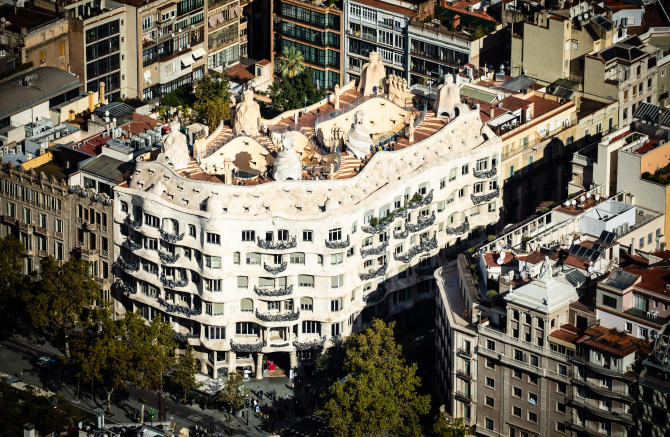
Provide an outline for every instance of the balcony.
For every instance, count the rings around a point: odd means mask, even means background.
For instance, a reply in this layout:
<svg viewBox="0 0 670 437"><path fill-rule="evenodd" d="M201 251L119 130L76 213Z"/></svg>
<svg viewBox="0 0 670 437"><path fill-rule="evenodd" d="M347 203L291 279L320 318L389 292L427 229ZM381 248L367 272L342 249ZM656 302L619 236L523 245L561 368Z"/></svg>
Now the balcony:
<svg viewBox="0 0 670 437"><path fill-rule="evenodd" d="M159 233L162 239L169 243L175 244L182 240L183 239L185 234L184 233L178 234L176 234L170 233L161 228L160 230L159 228Z"/></svg>
<svg viewBox="0 0 670 437"><path fill-rule="evenodd" d="M634 398L626 393L622 390L613 390L607 387L594 384L590 382L586 381L582 378L573 376L571 379L571 383L574 385L584 387L593 392L601 396L605 396L611 398L618 399L625 402L632 403L636 402Z"/></svg>
<svg viewBox="0 0 670 437"><path fill-rule="evenodd" d="M583 357L577 355L568 358L574 364L580 365L584 365L597 373L604 375L609 376L627 381L634 381L637 379L631 376L625 375L619 371L606 368L599 364L595 363L589 361Z"/></svg>
<svg viewBox="0 0 670 437"><path fill-rule="evenodd" d="M571 422L566 422L566 426L576 431L581 434L584 434L591 437L602 437L608 435L599 432L595 429L588 428L585 424L585 422L581 422L578 418L573 418Z"/></svg>
<svg viewBox="0 0 670 437"><path fill-rule="evenodd" d="M469 358L468 359L472 358L472 351L469 349L459 348L457 352L458 354L459 355L465 358Z"/></svg>
<svg viewBox="0 0 670 437"><path fill-rule="evenodd" d="M586 399L573 395L565 398L566 403L578 408L582 408L592 414L608 420L615 421L630 426L634 424L632 416L600 408L597 406L591 403Z"/></svg>
<svg viewBox="0 0 670 437"><path fill-rule="evenodd" d="M288 322L298 320L300 315L300 310L294 312L278 313L260 313L256 308L255 314L258 319L265 322Z"/></svg>
<svg viewBox="0 0 670 437"><path fill-rule="evenodd" d="M2 221L9 224L14 225L18 224L17 223L17 219L14 217L7 215L2 215Z"/></svg>
<svg viewBox="0 0 670 437"><path fill-rule="evenodd" d="M472 397L470 393L460 392L462 391L456 391L454 395L456 398L462 402L467 403L471 403L472 401Z"/></svg>
<svg viewBox="0 0 670 437"><path fill-rule="evenodd" d="M297 246L297 240L296 236L291 236L288 240L284 241L279 241L273 244L272 240L262 240L259 238L257 238L257 243L258 247L268 250L284 250L294 248Z"/></svg>
<svg viewBox="0 0 670 437"><path fill-rule="evenodd" d="M455 371L457 376L466 380L472 380L472 374L469 372L462 370L458 369L460 370Z"/></svg>
<svg viewBox="0 0 670 437"><path fill-rule="evenodd" d="M349 31L349 36L351 36L375 43L377 43L377 38L376 36L363 33L360 31Z"/></svg>
<svg viewBox="0 0 670 437"><path fill-rule="evenodd" d="M659 316L652 310L647 311L636 308L629 308L623 307L623 314L643 321L660 327L667 323L670 317L666 318Z"/></svg>
<svg viewBox="0 0 670 437"><path fill-rule="evenodd" d="M22 220L21 220L18 222L19 226L19 230L22 231L27 232L32 231L33 227L33 225L26 223Z"/></svg>

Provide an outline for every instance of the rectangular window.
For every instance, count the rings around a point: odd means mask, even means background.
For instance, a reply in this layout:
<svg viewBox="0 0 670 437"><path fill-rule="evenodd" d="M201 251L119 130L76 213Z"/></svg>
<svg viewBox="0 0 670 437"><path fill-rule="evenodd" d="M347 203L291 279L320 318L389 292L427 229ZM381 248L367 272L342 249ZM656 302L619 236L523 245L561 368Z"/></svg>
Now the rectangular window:
<svg viewBox="0 0 670 437"><path fill-rule="evenodd" d="M603 305L613 308L617 308L617 299L613 297L605 295L603 295Z"/></svg>
<svg viewBox="0 0 670 437"><path fill-rule="evenodd" d="M331 312L338 312L342 310L343 309L343 305L342 298L338 298L338 299L331 300Z"/></svg>
<svg viewBox="0 0 670 437"><path fill-rule="evenodd" d="M305 264L305 254L303 253L294 253L290 255L290 263L293 264Z"/></svg>
<svg viewBox="0 0 670 437"><path fill-rule="evenodd" d="M485 386L489 388L495 388L495 381L493 378L487 377L485 379Z"/></svg>
<svg viewBox="0 0 670 437"><path fill-rule="evenodd" d="M308 230L304 230L302 233L303 237L302 237L304 242L311 242L313 241L312 236L312 231Z"/></svg>
<svg viewBox="0 0 670 437"><path fill-rule="evenodd" d="M221 259L220 257L216 257L204 255L205 261L205 263L206 267L214 269L220 269L221 267Z"/></svg>
<svg viewBox="0 0 670 437"><path fill-rule="evenodd" d="M521 417L522 413L522 412L521 408L514 406L513 408L512 415L517 417Z"/></svg>
<svg viewBox="0 0 670 437"><path fill-rule="evenodd" d="M331 229L329 232L329 240L327 240L331 242L336 241L340 241L342 238L342 230L341 228L337 228L335 229Z"/></svg>
<svg viewBox="0 0 670 437"><path fill-rule="evenodd" d="M156 228L160 228L160 219L157 217L147 214L145 214L145 224L152 227Z"/></svg>
<svg viewBox="0 0 670 437"><path fill-rule="evenodd" d="M212 244L220 245L220 235L211 233L208 232L206 235L206 239L207 243Z"/></svg>
<svg viewBox="0 0 670 437"><path fill-rule="evenodd" d="M488 418L485 418L485 426L487 430L493 431L494 427L494 423L492 419Z"/></svg>
<svg viewBox="0 0 670 437"><path fill-rule="evenodd" d="M302 333L307 334L321 334L321 323L316 321L303 321L302 324Z"/></svg>
<svg viewBox="0 0 670 437"><path fill-rule="evenodd" d="M537 423L537 414L529 411L528 414L528 419L530 422Z"/></svg>
<svg viewBox="0 0 670 437"><path fill-rule="evenodd" d="M255 240L255 231L249 230L245 231L242 231L242 241L247 242L254 242Z"/></svg>

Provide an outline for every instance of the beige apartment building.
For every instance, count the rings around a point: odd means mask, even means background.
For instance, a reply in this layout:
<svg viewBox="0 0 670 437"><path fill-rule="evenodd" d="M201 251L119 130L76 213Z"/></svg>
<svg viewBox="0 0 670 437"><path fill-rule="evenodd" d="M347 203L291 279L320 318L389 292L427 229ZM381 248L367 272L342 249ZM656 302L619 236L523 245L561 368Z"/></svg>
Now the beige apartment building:
<svg viewBox="0 0 670 437"><path fill-rule="evenodd" d="M55 67L69 71L69 62L70 50L68 37L69 27L68 19L52 10L44 7L19 8L5 4L0 6L0 16L6 20L0 24L0 44L6 45L8 49L18 51L20 58L20 63L32 62L35 68L47 66ZM53 8L53 4L48 4Z"/></svg>

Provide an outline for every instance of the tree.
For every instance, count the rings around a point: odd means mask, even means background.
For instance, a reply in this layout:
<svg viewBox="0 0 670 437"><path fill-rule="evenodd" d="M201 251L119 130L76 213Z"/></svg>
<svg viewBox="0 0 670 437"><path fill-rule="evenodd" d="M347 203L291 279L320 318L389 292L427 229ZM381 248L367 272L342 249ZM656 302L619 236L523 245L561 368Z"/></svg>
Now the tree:
<svg viewBox="0 0 670 437"><path fill-rule="evenodd" d="M16 391L0 377L0 435L20 435L23 424L32 422L40 435L48 435L54 432L59 433L65 430L66 426L71 426L84 419L80 410L59 395L55 395L48 399L42 396L37 396L31 391Z"/></svg>
<svg viewBox="0 0 670 437"><path fill-rule="evenodd" d="M82 342L75 352L80 371L77 376L85 381L96 380L103 388L107 396L107 411L111 410L111 394L126 387L126 381L134 380L133 358L138 346L132 343L138 336L129 331L133 329L133 313L127 314L125 318L120 320L113 320L112 313L107 306L93 309L86 331L86 340Z"/></svg>
<svg viewBox="0 0 670 437"><path fill-rule="evenodd" d="M87 262L73 257L65 263L60 263L50 256L41 262L41 278L33 284L32 295L27 308L34 327L39 328L50 325L63 336L66 356L70 358L69 337L74 331L75 327L81 323L87 307L93 304L100 296L100 288L96 281L89 274Z"/></svg>
<svg viewBox="0 0 670 437"><path fill-rule="evenodd" d="M25 302L28 297L29 281L27 277L22 274L24 262L24 254L25 250L23 244L12 234L0 239L0 317L3 321L1 330L11 329L17 326L17 323L13 323L9 320L15 319L25 312Z"/></svg>
<svg viewBox="0 0 670 437"><path fill-rule="evenodd" d="M224 404L230 411L236 411L242 408L245 399L245 395L244 391L240 389L243 385L243 376L238 372L233 372L228 374L228 379L223 388L218 394L218 400Z"/></svg>
<svg viewBox="0 0 670 437"><path fill-rule="evenodd" d="M417 436L422 434L418 416L428 413L430 397L417 395L416 389L420 384L420 378L416 376L416 364L407 365L394 338L393 331L395 323L387 324L380 320L375 320L372 325L367 327L364 331L350 335L343 346L345 352L344 367L348 375L347 380L344 384L336 383L328 389L324 395L324 407L317 413L326 417L330 433L335 437L356 436Z"/></svg>
<svg viewBox="0 0 670 437"><path fill-rule="evenodd" d="M195 93L195 99L194 108L199 114L201 118L204 118L211 131L215 130L218 126L221 120L225 120L229 118L230 100L230 81L227 75L219 73L214 73L211 75L205 75L198 83Z"/></svg>
<svg viewBox="0 0 670 437"><path fill-rule="evenodd" d="M473 435L473 429L465 425L463 418L449 419L442 414L438 414L435 419L435 422L433 428L433 433L435 437L463 437Z"/></svg>
<svg viewBox="0 0 670 437"><path fill-rule="evenodd" d="M322 100L326 96L325 91L318 89L314 86L313 75L311 69L306 71L290 80L284 80L271 84L269 88L269 97L272 101L273 109L285 111L302 108L305 106L305 97L307 97L307 106L311 105Z"/></svg>
<svg viewBox="0 0 670 437"><path fill-rule="evenodd" d="M142 423L144 419L145 394L151 394L157 399L159 406L159 419L164 421L166 412L162 394L163 376L168 373L174 362L174 351L176 347L173 331L170 324L159 315L146 324L143 318L137 313L131 313L126 316L125 322L133 357L133 367L131 375L131 380L139 389L142 398L140 415Z"/></svg>
<svg viewBox="0 0 670 437"><path fill-rule="evenodd" d="M184 392L184 400L191 393L201 387L203 383L196 381L195 374L199 372L200 365L198 360L194 357L192 345L187 344L185 353L179 356L176 361L171 378L172 382L176 384L182 388Z"/></svg>
<svg viewBox="0 0 670 437"><path fill-rule="evenodd" d="M315 365L317 375L328 383L333 383L346 375L344 368L344 356L340 348L332 347L327 350L317 358Z"/></svg>
<svg viewBox="0 0 670 437"><path fill-rule="evenodd" d="M280 59L280 71L284 79L292 79L302 74L304 68L304 58L301 52L294 47L284 47Z"/></svg>

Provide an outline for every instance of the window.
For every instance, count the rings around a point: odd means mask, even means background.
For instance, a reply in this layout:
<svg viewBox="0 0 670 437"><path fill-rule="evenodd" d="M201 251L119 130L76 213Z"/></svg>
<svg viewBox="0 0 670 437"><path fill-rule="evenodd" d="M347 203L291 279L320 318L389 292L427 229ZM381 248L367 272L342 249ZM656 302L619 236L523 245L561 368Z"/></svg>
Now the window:
<svg viewBox="0 0 670 437"><path fill-rule="evenodd" d="M557 402L556 405L556 411L561 413L566 414L566 405L563 403Z"/></svg>
<svg viewBox="0 0 670 437"><path fill-rule="evenodd" d="M566 423L557 421L556 424L556 431L565 433L565 424Z"/></svg>
<svg viewBox="0 0 670 437"><path fill-rule="evenodd" d="M151 226L151 227L160 228L160 219L157 217L147 214L145 214L145 224Z"/></svg>
<svg viewBox="0 0 670 437"><path fill-rule="evenodd" d="M521 417L522 413L522 411L520 407L514 406L513 409L512 415L517 417Z"/></svg>
<svg viewBox="0 0 670 437"><path fill-rule="evenodd" d="M529 373L528 378L528 382L532 384L537 385L538 383L538 377L534 375L530 375Z"/></svg>
<svg viewBox="0 0 670 437"><path fill-rule="evenodd" d="M449 179L450 182L456 179L457 169L455 168L450 170Z"/></svg>
<svg viewBox="0 0 670 437"><path fill-rule="evenodd" d="M240 253L238 252L234 252L233 256L234 258L234 264L239 265L240 263Z"/></svg>
<svg viewBox="0 0 670 437"><path fill-rule="evenodd" d="M439 184L440 189L442 189L446 187L446 179L441 179L440 182L440 186Z"/></svg>
<svg viewBox="0 0 670 437"><path fill-rule="evenodd" d="M277 254L275 255L273 255L273 264L276 265L281 265L283 262L283 255Z"/></svg>
<svg viewBox="0 0 670 437"><path fill-rule="evenodd" d="M639 327L639 337L645 339L648 337L648 330L645 328Z"/></svg>
<svg viewBox="0 0 670 437"><path fill-rule="evenodd" d="M255 231L249 230L245 230L247 231L242 231L242 241L245 242L251 242L255 241Z"/></svg>
<svg viewBox="0 0 670 437"><path fill-rule="evenodd" d="M236 335L258 335L259 331L259 327L257 324L250 322L236 322Z"/></svg>
<svg viewBox="0 0 670 437"><path fill-rule="evenodd" d="M522 389L517 387L513 387L513 391L512 396L520 398L522 398Z"/></svg>
<svg viewBox="0 0 670 437"><path fill-rule="evenodd" d="M331 229L329 232L329 240L330 242L335 241L340 241L342 238L342 232L341 228L337 228L335 229Z"/></svg>
<svg viewBox="0 0 670 437"><path fill-rule="evenodd" d="M293 264L305 264L305 254L303 253L294 253L290 255L290 263Z"/></svg>
<svg viewBox="0 0 670 437"><path fill-rule="evenodd" d="M469 172L469 165L467 164L462 166L461 171L462 175L467 175Z"/></svg>
<svg viewBox="0 0 670 437"><path fill-rule="evenodd" d="M299 275L298 280L298 286L301 287L314 287L314 278L313 276L303 275Z"/></svg>
<svg viewBox="0 0 670 437"><path fill-rule="evenodd" d="M221 285L222 281L221 280L205 279L205 289L208 291L221 291ZM240 278L242 277L238 277L238 287L242 288L246 288L246 284L244 287L240 287ZM245 281L248 278L244 277Z"/></svg>
<svg viewBox="0 0 670 437"><path fill-rule="evenodd" d="M493 351L495 351L495 342L491 340L487 340L487 349Z"/></svg>
<svg viewBox="0 0 670 437"><path fill-rule="evenodd" d="M357 230L357 221L354 221L352 224L351 234L355 234Z"/></svg>
<svg viewBox="0 0 670 437"><path fill-rule="evenodd" d="M486 406L488 406L494 408L494 399L492 397L486 396L485 398L485 402Z"/></svg>
<svg viewBox="0 0 670 437"><path fill-rule="evenodd" d="M302 333L307 334L321 334L321 323L316 321L303 321L302 324Z"/></svg>
<svg viewBox="0 0 670 437"><path fill-rule="evenodd" d="M221 267L221 259L220 257L216 257L204 255L205 261L205 263L206 267L214 269L220 269Z"/></svg>
<svg viewBox="0 0 670 437"><path fill-rule="evenodd" d="M338 254L332 254L331 257L331 265L337 265L342 264L344 256L343 252Z"/></svg>
<svg viewBox="0 0 670 437"><path fill-rule="evenodd" d="M337 312L343 309L343 303L342 298L338 298L338 299L331 300L331 312Z"/></svg>
<svg viewBox="0 0 670 437"><path fill-rule="evenodd" d="M492 419L486 418L485 419L485 426L487 430L489 430L493 431L494 427L494 423Z"/></svg>
<svg viewBox="0 0 670 437"><path fill-rule="evenodd" d="M539 365L539 357L534 355L530 355L530 364L533 366L538 367Z"/></svg>
<svg viewBox="0 0 670 437"><path fill-rule="evenodd" d="M331 335L334 336L339 336L342 334L343 330L343 322L339 322L341 323L335 323L331 325Z"/></svg>
<svg viewBox="0 0 670 437"><path fill-rule="evenodd" d="M206 239L207 243L213 244L220 245L220 235L211 233L208 232L206 235Z"/></svg>
<svg viewBox="0 0 670 437"><path fill-rule="evenodd" d="M313 299L308 297L302 297L300 301L300 309L303 311L313 311Z"/></svg>
<svg viewBox="0 0 670 437"><path fill-rule="evenodd" d="M267 307L268 311L279 311L280 309L280 302L267 302Z"/></svg>
<svg viewBox="0 0 670 437"><path fill-rule="evenodd" d="M483 192L483 183L481 182L479 183L474 184L473 190L475 194L477 194Z"/></svg>
<svg viewBox="0 0 670 437"><path fill-rule="evenodd" d="M489 368L493 370L495 369L495 363L493 359L487 358L486 357L485 363L485 367Z"/></svg>
<svg viewBox="0 0 670 437"><path fill-rule="evenodd" d="M493 378L487 377L485 379L485 387L492 388L492 389L495 388L495 381Z"/></svg>
<svg viewBox="0 0 670 437"><path fill-rule="evenodd" d="M625 330L630 333L632 333L632 323L628 322L625 322Z"/></svg>
<svg viewBox="0 0 670 437"><path fill-rule="evenodd" d="M529 411L528 414L528 421L535 423L537 423L537 414Z"/></svg>
<svg viewBox="0 0 670 437"><path fill-rule="evenodd" d="M536 406L538 402L537 401L538 399L537 394L533 393L529 393L528 401L531 405Z"/></svg>
<svg viewBox="0 0 670 437"><path fill-rule="evenodd" d="M344 275L342 274L343 275L333 276L331 278L331 289L340 288L343 286L343 279Z"/></svg>
<svg viewBox="0 0 670 437"><path fill-rule="evenodd" d="M603 305L613 308L616 308L617 306L617 299L613 297L607 295L603 295Z"/></svg>
<svg viewBox="0 0 670 437"><path fill-rule="evenodd" d="M562 375L567 375L567 366L560 364L558 364L558 373Z"/></svg>
<svg viewBox="0 0 670 437"><path fill-rule="evenodd" d="M260 263L260 254L256 253L250 253L246 254L246 264L249 265L259 265Z"/></svg>
<svg viewBox="0 0 670 437"><path fill-rule="evenodd" d="M611 422L607 421L604 421L600 422L600 432L608 434L610 433L610 426Z"/></svg>

